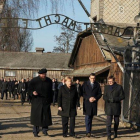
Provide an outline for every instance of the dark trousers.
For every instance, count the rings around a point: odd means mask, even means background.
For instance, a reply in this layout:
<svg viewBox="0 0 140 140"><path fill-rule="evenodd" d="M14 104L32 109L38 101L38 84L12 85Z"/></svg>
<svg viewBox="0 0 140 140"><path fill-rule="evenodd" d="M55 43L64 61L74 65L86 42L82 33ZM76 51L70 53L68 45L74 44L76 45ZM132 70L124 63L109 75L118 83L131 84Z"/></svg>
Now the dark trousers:
<svg viewBox="0 0 140 140"><path fill-rule="evenodd" d="M27 92L23 91L21 93L21 103L24 103L26 98L26 93Z"/></svg>
<svg viewBox="0 0 140 140"><path fill-rule="evenodd" d="M111 136L111 127L113 118L114 116L114 131L117 132L119 124L119 115L110 115L112 116L107 116L107 125L106 123L107 127L106 125L107 129L107 135L110 136Z"/></svg>
<svg viewBox="0 0 140 140"><path fill-rule="evenodd" d="M38 134L39 132L39 126L34 126L33 129L33 134ZM48 132L48 126L44 127L42 127L42 132L45 133L46 133L47 130Z"/></svg>
<svg viewBox="0 0 140 140"><path fill-rule="evenodd" d="M8 92L9 92L9 97L11 98L12 93L10 89Z"/></svg>
<svg viewBox="0 0 140 140"><path fill-rule="evenodd" d="M1 98L3 99L4 97L4 93L6 96L6 100L7 98L7 90L4 90L3 89Z"/></svg>
<svg viewBox="0 0 140 140"><path fill-rule="evenodd" d="M85 118L86 129L86 133L91 133L92 125L92 123L93 115L86 115Z"/></svg>
<svg viewBox="0 0 140 140"><path fill-rule="evenodd" d="M27 91L27 100L30 104L31 102L31 97L29 93Z"/></svg>
<svg viewBox="0 0 140 140"><path fill-rule="evenodd" d="M57 99L56 100L57 96L57 91L55 90L53 90L53 105L55 105L55 103Z"/></svg>
<svg viewBox="0 0 140 140"><path fill-rule="evenodd" d="M16 95L18 100L18 98L17 89L15 89L13 93L13 97L15 101Z"/></svg>
<svg viewBox="0 0 140 140"><path fill-rule="evenodd" d="M78 96L77 105L79 108L80 106L80 96Z"/></svg>
<svg viewBox="0 0 140 140"><path fill-rule="evenodd" d="M75 128L75 117L70 117L66 117L62 116L62 122L63 132L63 136L68 134L68 124L69 118L70 118L70 135L74 136L75 134L74 130Z"/></svg>

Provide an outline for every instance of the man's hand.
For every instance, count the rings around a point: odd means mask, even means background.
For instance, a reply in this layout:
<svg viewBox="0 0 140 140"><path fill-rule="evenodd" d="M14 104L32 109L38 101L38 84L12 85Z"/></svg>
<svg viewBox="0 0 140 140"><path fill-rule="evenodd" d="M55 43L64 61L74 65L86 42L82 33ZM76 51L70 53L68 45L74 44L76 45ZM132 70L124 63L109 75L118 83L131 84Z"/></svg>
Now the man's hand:
<svg viewBox="0 0 140 140"><path fill-rule="evenodd" d="M90 101L91 103L97 100L93 97L90 97L89 99L89 103Z"/></svg>
<svg viewBox="0 0 140 140"><path fill-rule="evenodd" d="M60 107L57 108L59 109L57 110L62 111L62 108Z"/></svg>
<svg viewBox="0 0 140 140"><path fill-rule="evenodd" d="M34 90L33 95L37 96L39 94L35 91Z"/></svg>

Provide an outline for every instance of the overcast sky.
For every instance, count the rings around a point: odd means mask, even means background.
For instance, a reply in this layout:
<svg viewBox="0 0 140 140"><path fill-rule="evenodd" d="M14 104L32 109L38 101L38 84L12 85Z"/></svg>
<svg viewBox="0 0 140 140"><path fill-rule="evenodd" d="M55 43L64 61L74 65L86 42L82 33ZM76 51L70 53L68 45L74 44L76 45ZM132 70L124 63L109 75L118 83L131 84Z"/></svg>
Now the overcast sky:
<svg viewBox="0 0 140 140"><path fill-rule="evenodd" d="M33 47L31 51L34 52L36 47L38 47L45 48L45 52L50 52L52 51L54 46L56 46L56 43L54 41L54 35L59 35L61 32L61 25L52 25L50 26L49 26L39 30L32 31L33 35L34 42ZM74 0L74 13L72 8L69 3L65 5L65 9L58 12L58 14L63 14L77 21L82 22L89 22L89 19L81 7L78 1L79 0ZM51 14L52 14L52 11L50 6L48 7L40 10L37 16L35 16L35 19ZM90 1L92 0L82 0L82 1L89 12L90 12Z"/></svg>

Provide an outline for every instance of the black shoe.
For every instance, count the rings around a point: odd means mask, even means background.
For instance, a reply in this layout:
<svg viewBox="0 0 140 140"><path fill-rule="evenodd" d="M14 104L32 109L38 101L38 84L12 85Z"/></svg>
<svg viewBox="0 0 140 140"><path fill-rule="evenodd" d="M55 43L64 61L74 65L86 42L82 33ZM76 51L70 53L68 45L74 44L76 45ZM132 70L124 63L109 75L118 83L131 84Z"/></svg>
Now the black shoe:
<svg viewBox="0 0 140 140"><path fill-rule="evenodd" d="M111 140L111 136L109 136L108 135L107 140Z"/></svg>
<svg viewBox="0 0 140 140"><path fill-rule="evenodd" d="M34 134L34 137L41 137L37 135L39 134Z"/></svg>
<svg viewBox="0 0 140 140"><path fill-rule="evenodd" d="M63 135L64 138L69 137L67 135Z"/></svg>
<svg viewBox="0 0 140 140"><path fill-rule="evenodd" d="M87 133L86 136L87 137L91 137L91 133Z"/></svg>
<svg viewBox="0 0 140 140"><path fill-rule="evenodd" d="M47 132L43 132L44 136L48 136L48 133Z"/></svg>
<svg viewBox="0 0 140 140"><path fill-rule="evenodd" d="M77 138L77 136L75 135L70 135L70 137Z"/></svg>
<svg viewBox="0 0 140 140"><path fill-rule="evenodd" d="M114 138L117 138L117 132L114 132Z"/></svg>

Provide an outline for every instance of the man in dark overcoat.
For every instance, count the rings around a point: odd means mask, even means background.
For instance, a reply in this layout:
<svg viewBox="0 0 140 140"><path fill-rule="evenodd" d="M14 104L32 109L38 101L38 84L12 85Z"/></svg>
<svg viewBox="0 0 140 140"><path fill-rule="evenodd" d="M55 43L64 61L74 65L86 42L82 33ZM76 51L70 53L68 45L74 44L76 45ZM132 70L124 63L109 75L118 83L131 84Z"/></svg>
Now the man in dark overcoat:
<svg viewBox="0 0 140 140"><path fill-rule="evenodd" d="M0 80L0 88L1 98L2 96L2 91L1 91L3 80L4 82L3 76Z"/></svg>
<svg viewBox="0 0 140 140"><path fill-rule="evenodd" d="M75 85L77 90L78 96L78 109L80 110L81 109L80 106L80 98L82 95L82 87L80 83L79 79L77 79Z"/></svg>
<svg viewBox="0 0 140 140"><path fill-rule="evenodd" d="M95 81L96 76L95 75L94 73L91 73L89 77L89 80L83 84L83 91L84 105L83 103L84 107L83 105L84 114L87 116L85 116L86 130L86 136L89 137L91 136L92 120L94 115L97 115L97 103L99 99L100 99L102 95L101 90L99 83Z"/></svg>
<svg viewBox="0 0 140 140"><path fill-rule="evenodd" d="M21 96L21 104L23 105L25 101L26 97L27 87L25 80L26 79L22 79L21 83L19 83L18 88L18 92Z"/></svg>
<svg viewBox="0 0 140 140"><path fill-rule="evenodd" d="M11 90L13 98L14 98L14 96L15 84L17 82L16 78L14 78L11 84Z"/></svg>
<svg viewBox="0 0 140 140"><path fill-rule="evenodd" d="M2 91L2 95L1 99L3 100L4 96L5 93L6 97L6 101L8 96L7 94L8 88L8 83L4 77L4 80L2 84L2 89L1 87Z"/></svg>
<svg viewBox="0 0 140 140"><path fill-rule="evenodd" d="M12 85L12 82L10 78L8 80L8 89L10 99L11 97L12 92L11 94Z"/></svg>
<svg viewBox="0 0 140 140"><path fill-rule="evenodd" d="M119 117L121 113L121 102L125 97L125 96L122 86L118 84L115 82L115 78L112 76L111 75L108 79L108 84L110 85L106 85L105 88L103 98L105 101L105 112L107 116L107 136L108 134L107 140L111 140L111 130L112 120L114 116L114 123L115 121L114 128L114 138L118 137L117 136L117 132L119 124Z"/></svg>
<svg viewBox="0 0 140 140"><path fill-rule="evenodd" d="M48 135L47 130L48 130L48 126L52 125L52 121L50 105L52 102L52 80L50 78L46 77L47 70L46 69L42 69L38 71L39 75L39 76L34 78L30 81L29 88L29 92L32 97L31 106L31 124L34 125L33 132L33 133L35 137L40 137L38 136L39 130L39 126L41 126L44 135Z"/></svg>

